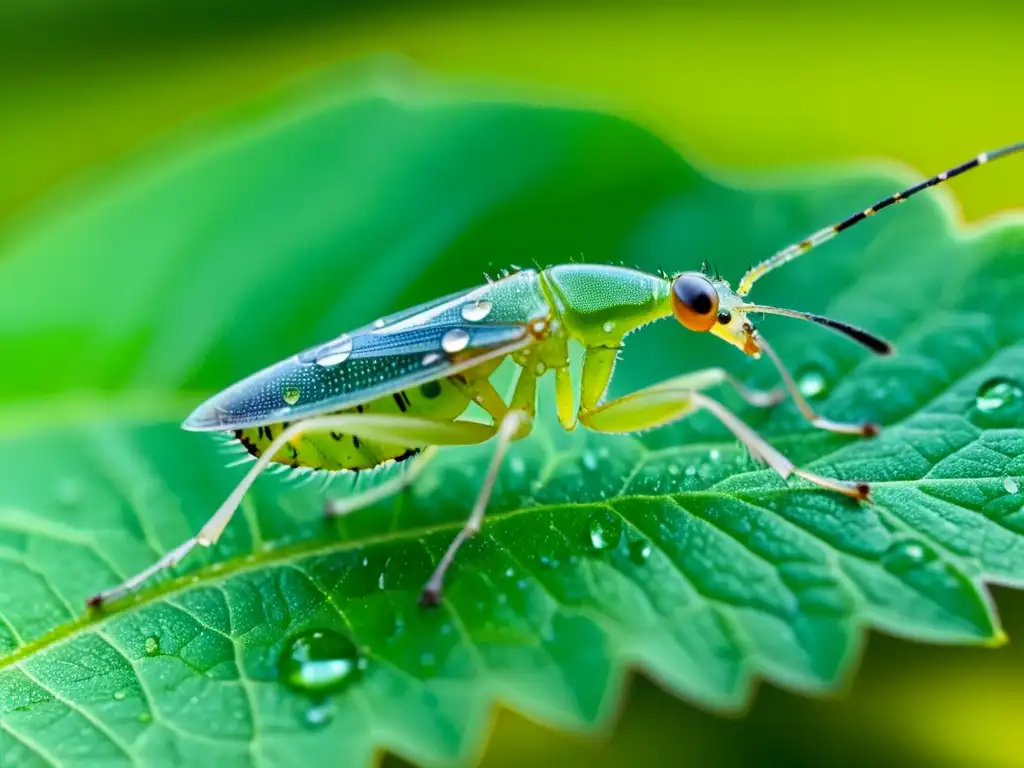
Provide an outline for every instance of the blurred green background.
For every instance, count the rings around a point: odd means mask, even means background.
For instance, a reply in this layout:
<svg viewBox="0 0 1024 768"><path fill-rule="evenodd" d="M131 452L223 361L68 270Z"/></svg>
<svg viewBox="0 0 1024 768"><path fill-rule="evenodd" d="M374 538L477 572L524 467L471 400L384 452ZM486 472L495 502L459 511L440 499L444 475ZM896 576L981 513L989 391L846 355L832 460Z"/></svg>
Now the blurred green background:
<svg viewBox="0 0 1024 768"><path fill-rule="evenodd" d="M676 6L557 3L375 3L176 0L4 0L0 5L0 236L39 201L91 174L110 173L111 163L221 107L241 102L312 69L378 51L401 52L429 71L466 75L544 98L581 100L632 117L709 164L741 170L889 158L932 173L986 149L1024 138L1023 6L1006 2L817 3L694 3ZM1011 644L998 650L924 648L874 636L862 666L843 701L806 700L765 687L743 720L719 719L666 696L648 681L635 680L615 733L605 740L553 733L507 712L499 716L483 765L745 765L1024 765L1016 723L1024 705L1024 655L1015 639L1024 638L1024 597L1001 589L996 596ZM1023 205L1022 165L1010 161L955 182L955 192L969 220Z"/></svg>

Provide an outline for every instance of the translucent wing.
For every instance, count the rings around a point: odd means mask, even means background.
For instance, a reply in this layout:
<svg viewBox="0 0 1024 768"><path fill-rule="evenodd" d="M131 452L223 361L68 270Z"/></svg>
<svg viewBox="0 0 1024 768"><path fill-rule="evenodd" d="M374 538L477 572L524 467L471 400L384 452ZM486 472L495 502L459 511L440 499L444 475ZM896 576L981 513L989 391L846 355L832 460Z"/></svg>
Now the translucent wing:
<svg viewBox="0 0 1024 768"><path fill-rule="evenodd" d="M548 316L549 309L534 271L518 273L498 282L450 296L386 318L305 351L250 376L209 399L192 413L182 426L191 430L231 430L285 421L344 409L464 370L531 345L535 340L528 327L531 321Z"/></svg>

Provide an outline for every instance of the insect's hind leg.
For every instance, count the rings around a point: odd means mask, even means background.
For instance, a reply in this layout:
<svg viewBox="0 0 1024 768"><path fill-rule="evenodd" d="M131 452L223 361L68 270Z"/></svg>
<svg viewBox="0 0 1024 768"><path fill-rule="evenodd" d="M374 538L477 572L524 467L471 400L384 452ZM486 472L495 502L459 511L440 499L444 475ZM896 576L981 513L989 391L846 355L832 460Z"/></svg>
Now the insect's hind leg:
<svg viewBox="0 0 1024 768"><path fill-rule="evenodd" d="M393 476L373 487L348 497L327 499L324 506L324 515L330 518L344 516L369 506L379 501L399 493L413 484L437 453L437 446L430 446L407 462L412 465L407 469L403 469Z"/></svg>
<svg viewBox="0 0 1024 768"><path fill-rule="evenodd" d="M245 494L259 475L267 468L272 458L290 441L308 432L333 430L346 432L370 440L416 447L425 447L433 445L465 445L483 442L494 436L495 430L493 426L472 422L450 421L438 421L403 415L361 413L347 413L312 418L292 424L275 438L196 536L187 540L152 565L112 589L99 593L88 600L89 606L96 607L130 593L151 577L176 565L197 546L211 546L219 539Z"/></svg>
<svg viewBox="0 0 1024 768"><path fill-rule="evenodd" d="M712 414L739 439L755 458L760 458L784 479L794 474L822 488L862 500L868 497L870 488L866 483L851 483L824 477L797 467L786 457L723 405L711 398L686 386L687 377L681 377L619 398L580 415L581 423L595 431L613 433L632 432L670 424L702 408Z"/></svg>

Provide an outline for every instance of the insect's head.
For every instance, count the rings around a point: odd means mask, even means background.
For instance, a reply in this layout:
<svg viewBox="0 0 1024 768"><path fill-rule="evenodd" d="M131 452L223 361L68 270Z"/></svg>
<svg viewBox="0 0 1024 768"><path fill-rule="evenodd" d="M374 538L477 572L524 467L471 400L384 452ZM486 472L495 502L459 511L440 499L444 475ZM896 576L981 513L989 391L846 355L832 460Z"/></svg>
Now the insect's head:
<svg viewBox="0 0 1024 768"><path fill-rule="evenodd" d="M881 200L865 209L860 209L834 225L820 229L809 236L784 248L746 271L734 291L728 283L717 276L709 278L706 271L682 273L673 279L671 293L672 311L681 324L693 331L709 331L757 358L765 345L749 319L748 314L774 314L806 320L828 327L843 334L878 354L892 353L891 345L873 334L843 322L799 311L753 304L745 299L757 280L774 270L798 258L871 217L883 209L902 202L927 189L994 160L1024 151L1024 141L993 151L982 153L970 160Z"/></svg>
<svg viewBox="0 0 1024 768"><path fill-rule="evenodd" d="M671 300L674 315L681 324L690 330L701 332L709 331L753 357L759 357L761 350L758 333L749 314L773 314L807 320L832 329L863 345L875 353L884 355L892 353L892 347L888 342L866 331L841 321L809 313L750 303L731 288L728 282L718 277L712 278L701 272L685 272L675 277L672 283Z"/></svg>

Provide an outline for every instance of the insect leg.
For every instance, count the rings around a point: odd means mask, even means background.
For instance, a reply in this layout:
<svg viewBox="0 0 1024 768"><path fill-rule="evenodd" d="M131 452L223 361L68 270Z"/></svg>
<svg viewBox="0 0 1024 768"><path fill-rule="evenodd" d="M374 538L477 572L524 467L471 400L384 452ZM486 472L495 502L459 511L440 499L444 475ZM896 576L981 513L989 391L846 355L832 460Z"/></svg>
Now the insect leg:
<svg viewBox="0 0 1024 768"><path fill-rule="evenodd" d="M764 339L763 335L757 333L757 345L765 352L776 368L786 390L802 415L811 425L824 430L844 434L852 434L870 437L878 434L880 428L877 424L869 422L859 423L852 423L836 422L821 416L812 408L799 389L788 369L774 350Z"/></svg>
<svg viewBox="0 0 1024 768"><path fill-rule="evenodd" d="M362 509L390 496L397 494L413 484L436 454L437 446L431 446L407 463L410 467L374 487L347 497L326 500L324 512L327 517L340 517Z"/></svg>
<svg viewBox="0 0 1024 768"><path fill-rule="evenodd" d="M864 483L853 483L827 478L797 467L788 459L724 406L715 400L692 389L666 382L628 395L600 406L593 410L581 413L580 420L586 426L596 431L613 433L630 432L666 425L701 409L708 411L722 423L741 441L754 457L762 460L785 479L794 474L820 487L858 499L867 499L870 487Z"/></svg>
<svg viewBox="0 0 1024 768"><path fill-rule="evenodd" d="M503 419L499 427L496 447L479 493L467 522L448 547L422 591L420 604L424 606L435 606L440 600L445 575L459 549L466 540L479 532L490 496L505 454L512 440L520 436L530 423L529 417L521 411L510 410Z"/></svg>
<svg viewBox="0 0 1024 768"><path fill-rule="evenodd" d="M127 594L154 575L175 565L197 545L210 546L216 543L246 493L256 479L267 467L275 455L290 441L308 432L335 430L357 435L366 439L415 447L426 447L432 445L465 445L483 442L495 435L495 427L478 423L454 421L446 422L395 414L349 413L309 418L290 425L274 439L223 503L196 535L170 552L153 565L114 588L100 593L89 599L89 606L97 606Z"/></svg>
<svg viewBox="0 0 1024 768"><path fill-rule="evenodd" d="M423 590L420 600L421 605L428 606L436 605L440 600L445 574L465 540L479 532L490 496L502 461L510 443L528 435L532 427L536 410L537 383L536 376L525 368L520 371L511 399L509 408L498 424L498 440L482 486L468 520L449 546Z"/></svg>
<svg viewBox="0 0 1024 768"><path fill-rule="evenodd" d="M653 390L668 389L673 391L684 390L704 390L720 384L729 384L743 400L754 407L769 407L779 404L785 397L784 390L777 388L770 390L758 390L747 387L722 368L715 367L689 373L668 380L649 388ZM618 351L605 348L587 349L582 382L582 388L580 402L580 414L594 410L605 392L611 377L614 354Z"/></svg>

